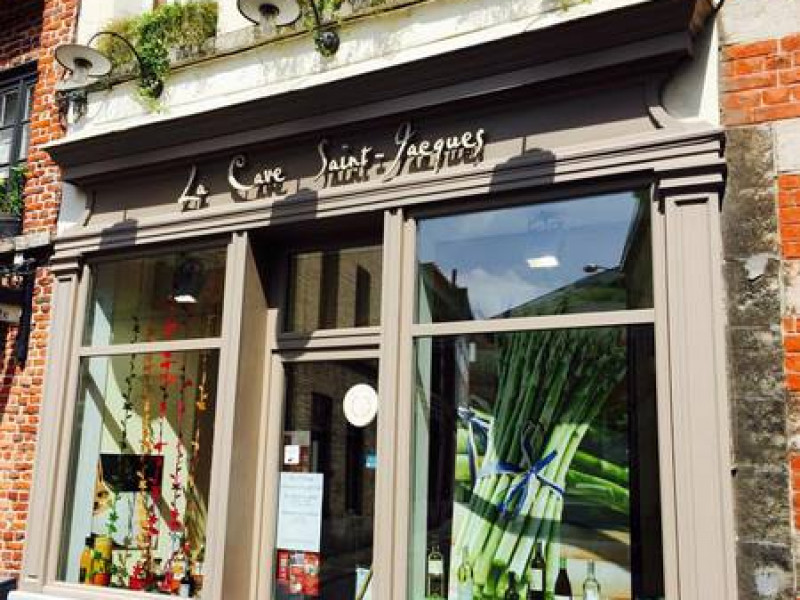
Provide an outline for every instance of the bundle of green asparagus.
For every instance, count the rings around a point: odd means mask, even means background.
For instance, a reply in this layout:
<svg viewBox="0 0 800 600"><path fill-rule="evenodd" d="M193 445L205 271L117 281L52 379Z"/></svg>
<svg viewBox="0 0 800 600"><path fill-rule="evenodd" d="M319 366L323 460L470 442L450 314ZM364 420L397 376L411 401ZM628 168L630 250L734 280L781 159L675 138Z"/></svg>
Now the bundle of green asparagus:
<svg viewBox="0 0 800 600"><path fill-rule="evenodd" d="M468 509L456 534L454 546L455 556L465 555L474 569L473 598L503 598L511 571L524 588L529 563L538 542L545 544L550 569L557 569L559 550L558 533L563 507L563 492L571 464L588 429L608 399L624 378L626 370L626 352L622 328L602 328L517 332L495 336L500 348L497 395L485 454L469 500ZM619 504L628 500L619 488L615 497ZM547 582L554 583L556 572L549 572ZM598 477L592 482L601 484L606 480Z"/></svg>

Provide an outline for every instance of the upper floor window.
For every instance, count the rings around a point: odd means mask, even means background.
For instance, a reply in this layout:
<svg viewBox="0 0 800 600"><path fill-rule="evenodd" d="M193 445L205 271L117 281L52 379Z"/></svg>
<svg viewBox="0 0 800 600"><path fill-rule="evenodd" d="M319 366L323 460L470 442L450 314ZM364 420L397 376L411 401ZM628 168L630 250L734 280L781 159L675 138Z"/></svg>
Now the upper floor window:
<svg viewBox="0 0 800 600"><path fill-rule="evenodd" d="M28 74L24 76L11 79L0 79L0 179L7 178L11 170L15 165L26 162L30 141L30 126L35 80L33 75Z"/></svg>

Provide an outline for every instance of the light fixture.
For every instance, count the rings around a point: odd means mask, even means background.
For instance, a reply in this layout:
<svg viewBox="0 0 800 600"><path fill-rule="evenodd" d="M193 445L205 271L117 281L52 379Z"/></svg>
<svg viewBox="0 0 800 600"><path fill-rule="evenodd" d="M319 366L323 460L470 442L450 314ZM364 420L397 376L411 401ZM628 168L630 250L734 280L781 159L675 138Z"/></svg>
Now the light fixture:
<svg viewBox="0 0 800 600"><path fill-rule="evenodd" d="M559 259L554 255L549 254L527 259L528 266L532 269L555 268L559 266Z"/></svg>
<svg viewBox="0 0 800 600"><path fill-rule="evenodd" d="M163 83L148 69L133 45L123 36L117 33L109 31L100 31L92 36L85 45L81 44L62 44L55 49L55 58L67 71L66 75L55 86L57 94L67 99L71 116L73 122L81 117L85 111L86 99L86 88L111 72L113 66L111 60L102 53L91 47L91 43L101 35L111 36L119 40L129 49L136 60L139 71L140 85L148 88L154 97L159 97L163 90Z"/></svg>
<svg viewBox="0 0 800 600"><path fill-rule="evenodd" d="M245 18L259 26L264 33L269 33L279 27L290 25L299 19L301 12L301 6L298 0L237 0L237 6L239 11ZM316 0L302 0L310 6L314 24L314 41L317 49L323 56L331 56L337 52L341 40L331 24L323 24L319 9L316 4Z"/></svg>
<svg viewBox="0 0 800 600"><path fill-rule="evenodd" d="M174 275L171 296L171 300L179 304L192 304L197 303L205 281L205 277L203 265L198 259L189 258L182 261L176 270Z"/></svg>

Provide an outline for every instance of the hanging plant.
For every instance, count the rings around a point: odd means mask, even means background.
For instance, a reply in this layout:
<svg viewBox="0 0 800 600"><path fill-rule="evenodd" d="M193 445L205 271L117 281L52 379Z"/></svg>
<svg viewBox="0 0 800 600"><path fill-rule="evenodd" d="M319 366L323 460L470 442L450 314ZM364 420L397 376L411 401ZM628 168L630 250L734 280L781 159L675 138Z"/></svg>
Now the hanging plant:
<svg viewBox="0 0 800 600"><path fill-rule="evenodd" d="M104 30L120 34L130 42L136 50L142 63L139 91L144 100L154 101L159 97L169 73L172 53L182 57L197 53L204 42L216 34L218 12L217 3L210 1L199 1L182 4L164 4L147 13L114 21ZM133 66L134 60L128 47L122 41L107 35L98 42L98 49L110 58L114 67L125 69Z"/></svg>
<svg viewBox="0 0 800 600"><path fill-rule="evenodd" d="M13 216L17 218L21 217L24 209L24 188L28 173L27 169L25 165L18 165L11 168L8 177L0 177L0 214Z"/></svg>

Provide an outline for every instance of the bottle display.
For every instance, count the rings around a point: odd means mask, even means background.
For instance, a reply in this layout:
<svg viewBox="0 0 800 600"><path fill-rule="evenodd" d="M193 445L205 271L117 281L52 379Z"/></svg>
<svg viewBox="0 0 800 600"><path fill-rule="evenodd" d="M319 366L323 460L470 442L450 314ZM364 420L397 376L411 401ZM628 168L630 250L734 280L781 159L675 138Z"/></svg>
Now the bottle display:
<svg viewBox="0 0 800 600"><path fill-rule="evenodd" d="M521 600L516 588L517 583L516 578L514 572L509 572L508 577L508 585L504 596L504 600Z"/></svg>
<svg viewBox="0 0 800 600"><path fill-rule="evenodd" d="M427 560L426 593L427 598L444 598L445 589L444 578L444 558L439 549L438 545L434 545L428 555Z"/></svg>
<svg viewBox="0 0 800 600"><path fill-rule="evenodd" d="M559 572L556 581L554 591L554 596L555 600L573 600L572 589L567 570L567 559L561 556L559 566Z"/></svg>
<svg viewBox="0 0 800 600"><path fill-rule="evenodd" d="M595 574L595 562L591 559L587 565L587 574L583 584L583 596L584 600L601 600L601 588Z"/></svg>
<svg viewBox="0 0 800 600"><path fill-rule="evenodd" d="M542 542L537 543L535 554L530 566L529 577L529 587L527 596L527 600L545 600L545 595L546 583L545 579L546 575L546 563L543 556L542 547Z"/></svg>
<svg viewBox="0 0 800 600"><path fill-rule="evenodd" d="M79 578L79 583L91 583L91 581L87 581L87 579L90 575L92 567L93 553L92 549L93 545L93 540L91 536L88 536L85 541L85 545L80 557Z"/></svg>
<svg viewBox="0 0 800 600"><path fill-rule="evenodd" d="M473 571L466 548L462 548L461 561L457 571L457 600L473 600Z"/></svg>

